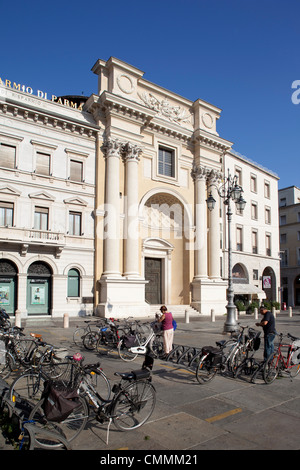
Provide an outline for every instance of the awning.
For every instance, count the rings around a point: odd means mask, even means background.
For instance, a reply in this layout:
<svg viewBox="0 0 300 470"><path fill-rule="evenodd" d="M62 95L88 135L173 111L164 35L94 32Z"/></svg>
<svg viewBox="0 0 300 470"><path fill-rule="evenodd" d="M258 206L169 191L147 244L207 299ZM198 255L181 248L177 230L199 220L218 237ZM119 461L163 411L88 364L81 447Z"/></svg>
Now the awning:
<svg viewBox="0 0 300 470"><path fill-rule="evenodd" d="M264 291L257 287L251 284L245 284L233 283L233 288L234 294L247 295L256 295L259 299L263 299L267 297Z"/></svg>

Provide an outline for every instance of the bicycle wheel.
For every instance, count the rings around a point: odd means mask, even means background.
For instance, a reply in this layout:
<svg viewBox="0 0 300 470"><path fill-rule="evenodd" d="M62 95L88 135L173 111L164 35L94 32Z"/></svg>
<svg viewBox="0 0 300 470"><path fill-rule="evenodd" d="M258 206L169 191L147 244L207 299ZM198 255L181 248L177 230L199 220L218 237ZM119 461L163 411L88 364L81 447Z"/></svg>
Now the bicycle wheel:
<svg viewBox="0 0 300 470"><path fill-rule="evenodd" d="M246 360L246 352L243 351L242 348L238 348L235 352L231 359L230 363L227 363L228 369L232 374L234 377L235 375L237 370L244 360L245 358Z"/></svg>
<svg viewBox="0 0 300 470"><path fill-rule="evenodd" d="M271 354L267 360L266 361L263 370L263 377L266 384L271 384L277 377L281 366L281 362L278 353L274 353L276 354Z"/></svg>
<svg viewBox="0 0 300 470"><path fill-rule="evenodd" d="M46 379L40 373L34 372L29 371L22 374L14 380L10 387L9 392L9 397L12 402L24 400L31 402L32 404L36 404L41 398L42 393L44 389L44 383Z"/></svg>
<svg viewBox="0 0 300 470"><path fill-rule="evenodd" d="M78 327L74 332L73 335L73 339L74 343L78 346L81 346L83 343L83 339L86 333L86 328L82 327Z"/></svg>
<svg viewBox="0 0 300 470"><path fill-rule="evenodd" d="M78 400L78 405L64 421L58 423L49 421L47 419L42 408L43 399L38 402L32 410L28 419L30 421L34 421L35 427L35 439L41 448L57 448L63 445L55 436L56 433L69 442L73 441L81 432L85 427L89 415L88 406L85 399L79 395ZM45 430L55 434L52 436L46 435Z"/></svg>
<svg viewBox="0 0 300 470"><path fill-rule="evenodd" d="M156 401L156 393L152 384L147 381L137 381L127 385L126 387L119 392L114 401L112 412L113 422L118 429L122 431L127 431L135 429L143 425L150 417L154 409Z"/></svg>
<svg viewBox="0 0 300 470"><path fill-rule="evenodd" d="M83 343L84 347L88 350L92 350L96 349L97 344L99 339L99 334L96 332L93 331L86 334L83 339Z"/></svg>
<svg viewBox="0 0 300 470"><path fill-rule="evenodd" d="M137 358L138 354L133 353L126 347L124 343L124 339L122 339L118 344L118 353L120 357L123 361L129 362L134 360Z"/></svg>
<svg viewBox="0 0 300 470"><path fill-rule="evenodd" d="M109 381L103 371L100 370L99 373L93 372L88 373L85 377L87 381L94 389L100 396L104 401L109 400L111 393L111 386Z"/></svg>
<svg viewBox="0 0 300 470"><path fill-rule="evenodd" d="M5 355L5 357L3 357L3 362L5 363L0 364L0 377L3 379L7 378L14 369L15 371L15 362L13 357L10 353L6 352Z"/></svg>
<svg viewBox="0 0 300 470"><path fill-rule="evenodd" d="M291 378L293 378L297 376L300 371L300 364L293 364L289 366L288 371Z"/></svg>
<svg viewBox="0 0 300 470"><path fill-rule="evenodd" d="M197 380L200 384L209 382L210 381L214 378L217 372L217 368L213 366L212 366L211 362L208 358L208 355L206 355L201 358L196 370L196 376Z"/></svg>

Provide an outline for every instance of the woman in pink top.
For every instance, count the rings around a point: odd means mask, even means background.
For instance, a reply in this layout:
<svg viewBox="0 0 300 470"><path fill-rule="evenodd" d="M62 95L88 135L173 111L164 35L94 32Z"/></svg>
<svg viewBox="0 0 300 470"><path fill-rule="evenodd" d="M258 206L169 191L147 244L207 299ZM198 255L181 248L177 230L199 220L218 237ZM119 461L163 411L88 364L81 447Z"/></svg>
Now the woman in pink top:
<svg viewBox="0 0 300 470"><path fill-rule="evenodd" d="M165 354L168 354L173 348L173 343L174 331L172 321L173 323L173 318L172 313L167 311L167 308L164 304L160 309L160 310L162 314L158 321L162 323L163 337L164 348Z"/></svg>

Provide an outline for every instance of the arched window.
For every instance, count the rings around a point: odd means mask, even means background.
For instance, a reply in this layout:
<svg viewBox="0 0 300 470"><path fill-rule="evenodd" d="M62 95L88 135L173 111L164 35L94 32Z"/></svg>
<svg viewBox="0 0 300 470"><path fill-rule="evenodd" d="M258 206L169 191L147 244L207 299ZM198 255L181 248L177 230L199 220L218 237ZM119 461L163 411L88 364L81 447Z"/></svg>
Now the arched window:
<svg viewBox="0 0 300 470"><path fill-rule="evenodd" d="M79 297L80 295L80 274L78 270L76 269L70 269L68 273L68 297Z"/></svg>

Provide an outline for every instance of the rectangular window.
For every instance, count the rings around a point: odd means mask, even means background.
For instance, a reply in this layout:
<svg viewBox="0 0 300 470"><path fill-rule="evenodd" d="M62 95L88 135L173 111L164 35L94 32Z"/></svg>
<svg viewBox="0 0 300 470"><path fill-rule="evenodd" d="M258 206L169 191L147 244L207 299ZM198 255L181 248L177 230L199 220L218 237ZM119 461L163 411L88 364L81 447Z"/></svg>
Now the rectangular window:
<svg viewBox="0 0 300 470"><path fill-rule="evenodd" d="M250 183L251 191L255 193L257 193L257 180L255 175L251 175L250 179Z"/></svg>
<svg viewBox="0 0 300 470"><path fill-rule="evenodd" d="M37 174L46 175L50 175L50 154L43 153L41 152L37 152L36 155L36 172Z"/></svg>
<svg viewBox="0 0 300 470"><path fill-rule="evenodd" d="M243 186L242 181L242 170L239 168L235 168L235 174L237 177L237 184L241 186Z"/></svg>
<svg viewBox="0 0 300 470"><path fill-rule="evenodd" d="M288 266L288 250L282 250L281 253L281 261L280 263L281 267L285 267Z"/></svg>
<svg viewBox="0 0 300 470"><path fill-rule="evenodd" d="M238 227L236 231L237 243L237 251L243 251L242 234L242 228Z"/></svg>
<svg viewBox="0 0 300 470"><path fill-rule="evenodd" d="M285 197L280 199L279 207L285 207L286 205L286 198Z"/></svg>
<svg viewBox="0 0 300 470"><path fill-rule="evenodd" d="M73 212L69 212L69 234L72 235L80 236L81 234L81 213Z"/></svg>
<svg viewBox="0 0 300 470"><path fill-rule="evenodd" d="M158 171L159 174L170 177L175 177L175 152L172 150L161 147L159 149Z"/></svg>
<svg viewBox="0 0 300 470"><path fill-rule="evenodd" d="M265 182L264 188L264 192L265 198L271 199L270 198L270 183L266 181Z"/></svg>
<svg viewBox="0 0 300 470"><path fill-rule="evenodd" d="M13 224L13 215L14 207L13 203L5 202L0 202L0 226L12 226Z"/></svg>
<svg viewBox="0 0 300 470"><path fill-rule="evenodd" d="M251 206L251 217L253 220L257 220L258 217L257 212L257 205L256 203L252 203Z"/></svg>
<svg viewBox="0 0 300 470"><path fill-rule="evenodd" d="M252 252L253 254L257 254L258 253L257 238L257 231L253 230L255 231L252 231Z"/></svg>
<svg viewBox="0 0 300 470"><path fill-rule="evenodd" d="M284 244L287 243L287 235L286 233L282 233L281 235L280 233L280 243Z"/></svg>
<svg viewBox="0 0 300 470"><path fill-rule="evenodd" d="M49 212L48 208L39 207L35 207L34 222L34 228L37 230L48 230L48 216Z"/></svg>
<svg viewBox="0 0 300 470"><path fill-rule="evenodd" d="M83 163L79 161L74 160L70 160L70 180L75 181L82 182L83 180Z"/></svg>
<svg viewBox="0 0 300 470"><path fill-rule="evenodd" d="M253 280L258 280L258 270L257 269L253 269Z"/></svg>
<svg viewBox="0 0 300 470"><path fill-rule="evenodd" d="M280 218L280 225L285 225L286 223L286 215L281 215Z"/></svg>
<svg viewBox="0 0 300 470"><path fill-rule="evenodd" d="M270 208L265 208L265 222L266 224L270 224L271 222L271 212Z"/></svg>
<svg viewBox="0 0 300 470"><path fill-rule="evenodd" d="M16 147L2 143L0 143L0 166L13 169L16 165Z"/></svg>
<svg viewBox="0 0 300 470"><path fill-rule="evenodd" d="M267 234L266 237L266 254L267 256L271 256L271 235Z"/></svg>

